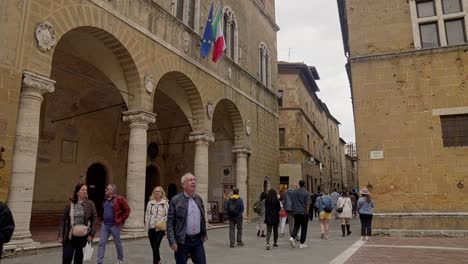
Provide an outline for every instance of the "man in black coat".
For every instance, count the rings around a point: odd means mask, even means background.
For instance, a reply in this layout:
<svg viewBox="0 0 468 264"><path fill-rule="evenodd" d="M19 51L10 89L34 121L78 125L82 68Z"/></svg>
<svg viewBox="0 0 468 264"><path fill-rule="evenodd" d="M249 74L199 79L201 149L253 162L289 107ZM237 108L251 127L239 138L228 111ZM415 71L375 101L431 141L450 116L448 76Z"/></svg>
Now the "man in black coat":
<svg viewBox="0 0 468 264"><path fill-rule="evenodd" d="M15 226L12 214L8 207L5 203L1 202L0 203L0 259L1 259L3 248L3 244L7 243L9 242L14 230Z"/></svg>

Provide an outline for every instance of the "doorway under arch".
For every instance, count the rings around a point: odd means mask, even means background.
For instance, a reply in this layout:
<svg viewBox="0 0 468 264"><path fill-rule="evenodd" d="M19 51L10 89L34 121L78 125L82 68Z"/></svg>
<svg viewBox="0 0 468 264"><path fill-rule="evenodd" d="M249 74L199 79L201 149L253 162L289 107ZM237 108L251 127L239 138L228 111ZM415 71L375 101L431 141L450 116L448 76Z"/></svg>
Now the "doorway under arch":
<svg viewBox="0 0 468 264"><path fill-rule="evenodd" d="M107 173L106 169L102 164L98 163L93 163L88 169L86 175L86 184L88 187L88 198L93 201L96 207L97 213L99 217L102 217L102 206L105 196L105 189L107 181Z"/></svg>
<svg viewBox="0 0 468 264"><path fill-rule="evenodd" d="M155 187L160 185L160 176L159 171L156 166L151 165L146 167L146 171L145 190L145 200L144 207L146 210L146 204L148 203L150 195L151 195L153 190Z"/></svg>

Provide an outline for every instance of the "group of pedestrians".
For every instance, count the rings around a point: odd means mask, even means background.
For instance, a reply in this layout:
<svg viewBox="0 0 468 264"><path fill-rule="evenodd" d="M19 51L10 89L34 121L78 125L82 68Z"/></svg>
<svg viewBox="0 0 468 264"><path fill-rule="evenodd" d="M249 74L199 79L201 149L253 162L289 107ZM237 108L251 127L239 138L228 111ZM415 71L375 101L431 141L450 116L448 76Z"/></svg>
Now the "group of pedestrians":
<svg viewBox="0 0 468 264"><path fill-rule="evenodd" d="M167 238L177 264L183 264L187 263L189 256L194 263L201 264L207 263L203 244L207 239L206 232L205 211L203 202L200 196L196 194L196 177L192 174L187 172L181 179L183 191L175 196L169 202L162 187L158 186L154 188L146 208L144 221L153 255L153 264L162 264L160 253L161 242L167 231ZM66 204L59 228L58 240L63 246L62 263L66 264L70 263L79 264L83 263L83 249L87 243L92 242L96 234L97 218L96 206L88 197L86 184L76 184L71 200ZM130 214L130 209L125 198L117 194L117 185L109 184L105 189L106 198L103 203L102 222L100 230L100 238L97 257L97 263L102 264L104 259L106 244L112 234L117 253L117 264L124 264L124 253L120 237L123 225Z"/></svg>

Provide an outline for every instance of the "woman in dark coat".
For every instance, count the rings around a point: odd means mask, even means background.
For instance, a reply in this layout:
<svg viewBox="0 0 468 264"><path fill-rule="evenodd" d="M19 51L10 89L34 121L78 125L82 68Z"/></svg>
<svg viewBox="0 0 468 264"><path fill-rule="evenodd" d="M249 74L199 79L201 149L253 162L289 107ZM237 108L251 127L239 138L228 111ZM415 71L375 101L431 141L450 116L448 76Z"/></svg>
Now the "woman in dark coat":
<svg viewBox="0 0 468 264"><path fill-rule="evenodd" d="M63 245L63 249L62 264L71 264L73 259L75 264L79 264L83 263L83 247L86 245L87 241L92 241L96 231L95 227L97 218L96 208L93 202L87 199L87 186L83 184L76 184L73 196L67 204L65 208L63 216L60 223L58 239ZM81 236L76 236L71 232L72 228L72 221L74 226L83 225L88 226L86 235Z"/></svg>
<svg viewBox="0 0 468 264"><path fill-rule="evenodd" d="M264 223L267 225L266 248L268 250L270 250L270 241L272 230L273 228L274 238L274 247L278 247L277 243L278 239L279 211L280 213L280 204L277 193L273 188L268 191L267 197L265 201L265 219Z"/></svg>

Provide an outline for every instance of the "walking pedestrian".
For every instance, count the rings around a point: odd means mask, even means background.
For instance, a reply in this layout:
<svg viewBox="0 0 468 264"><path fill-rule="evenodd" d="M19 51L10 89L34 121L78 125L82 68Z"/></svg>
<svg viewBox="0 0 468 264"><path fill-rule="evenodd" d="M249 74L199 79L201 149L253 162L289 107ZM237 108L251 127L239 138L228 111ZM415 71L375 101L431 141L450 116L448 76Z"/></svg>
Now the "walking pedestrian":
<svg viewBox="0 0 468 264"><path fill-rule="evenodd" d="M206 264L206 257L203 243L207 241L207 237L204 205L201 197L195 193L197 184L196 177L191 173L186 173L181 179L183 191L172 198L169 207L167 227L167 236L170 246L174 253L176 264L187 264L189 254L194 264Z"/></svg>
<svg viewBox="0 0 468 264"><path fill-rule="evenodd" d="M333 215L335 216L335 220L338 219L338 215L336 211L337 207L337 203L338 199L340 196L340 195L335 188L334 190L331 194L330 196L333 202Z"/></svg>
<svg viewBox="0 0 468 264"><path fill-rule="evenodd" d="M337 202L337 209L338 215L341 221L342 236L345 237L345 234L349 236L352 233L350 229L350 220L352 217L352 202L349 196L348 195L347 191L343 191Z"/></svg>
<svg viewBox="0 0 468 264"><path fill-rule="evenodd" d="M15 225L13 217L11 212L6 204L2 202L0 202L0 261L1 259L3 248L3 244L5 244L9 242L11 238L15 228Z"/></svg>
<svg viewBox="0 0 468 264"><path fill-rule="evenodd" d="M287 220L289 227L289 234L291 237L294 229L294 216L292 206L292 200L291 198L293 191L297 189L297 184L292 184L290 189L287 190L284 197L284 207L287 213Z"/></svg>
<svg viewBox="0 0 468 264"><path fill-rule="evenodd" d="M278 230L279 220L280 204L277 193L274 189L270 189L265 200L265 221L264 221L267 226L266 245L266 249L270 251L270 241L272 230L274 235L274 242L273 247L278 247Z"/></svg>
<svg viewBox="0 0 468 264"><path fill-rule="evenodd" d="M372 225L373 213L374 203L367 188L363 188L360 192L362 195L362 197L358 199L357 206L361 223L361 239L364 240L368 240L372 233Z"/></svg>
<svg viewBox="0 0 468 264"><path fill-rule="evenodd" d="M290 238L290 245L293 249L295 246L295 238L300 228L301 231L300 242L299 248L305 248L309 247L305 243L307 234L308 218L308 212L310 205L311 201L311 197L309 192L305 188L305 181L300 179L299 184L300 188L294 191L291 198L294 217L294 229L292 234Z"/></svg>
<svg viewBox="0 0 468 264"><path fill-rule="evenodd" d="M236 238L235 235L235 230L237 226L237 246L245 246L242 240L244 204L242 199L239 194L239 189L235 186L232 191L233 193L226 203L225 210L225 214L229 220L229 233L230 247L233 248L235 247Z"/></svg>
<svg viewBox="0 0 468 264"><path fill-rule="evenodd" d="M281 237L284 237L285 227L287 219L287 213L284 207L284 196L279 196L280 206L280 210L279 214L280 220L280 233Z"/></svg>
<svg viewBox="0 0 468 264"><path fill-rule="evenodd" d="M328 191L323 191L321 196L317 199L317 206L319 211L319 215L321 232L321 239L328 239L329 237L329 222L332 218L333 202L331 198L328 194Z"/></svg>
<svg viewBox="0 0 468 264"><path fill-rule="evenodd" d="M254 204L254 210L258 215L259 216L257 226L257 236L260 237L265 237L265 232L264 234L265 228L265 223L264 225L265 215L265 200L267 196L267 192L262 192L260 196L260 200L255 203L257 204Z"/></svg>
<svg viewBox="0 0 468 264"><path fill-rule="evenodd" d="M153 255L153 264L158 264L162 263L160 255L160 246L162 239L165 235L167 219L167 214L169 207L168 201L165 194L164 189L160 186L156 186L151 195L147 204L145 215L145 228L148 232L148 236Z"/></svg>
<svg viewBox="0 0 468 264"><path fill-rule="evenodd" d="M117 186L114 184L108 184L105 190L106 199L103 204L103 221L100 232L100 239L98 248L97 263L102 264L105 254L106 244L111 234L113 238L117 253L117 264L124 264L124 254L120 236L121 231L124 224L130 213L130 209L125 198L123 196L117 195Z"/></svg>
<svg viewBox="0 0 468 264"><path fill-rule="evenodd" d="M92 242L96 231L97 214L95 205L92 201L87 199L87 186L81 183L76 185L72 197L65 207L60 223L58 238L59 243L62 243L63 247L62 264L71 264L73 259L73 264L79 264L83 263L83 249L88 241Z"/></svg>
<svg viewBox="0 0 468 264"><path fill-rule="evenodd" d="M351 191L348 192L348 197L350 198L352 205L352 218L354 218L357 214L357 200Z"/></svg>

